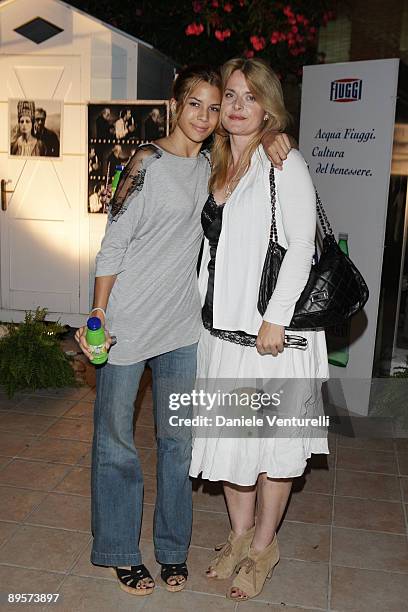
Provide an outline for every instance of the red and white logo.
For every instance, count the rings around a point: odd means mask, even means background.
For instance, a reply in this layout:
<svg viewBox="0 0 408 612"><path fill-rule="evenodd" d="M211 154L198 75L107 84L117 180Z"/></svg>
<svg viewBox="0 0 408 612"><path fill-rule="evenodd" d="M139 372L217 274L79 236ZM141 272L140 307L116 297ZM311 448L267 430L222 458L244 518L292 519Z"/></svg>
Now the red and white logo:
<svg viewBox="0 0 408 612"><path fill-rule="evenodd" d="M362 80L355 78L345 78L341 79L338 79L331 82L330 95L330 100L336 102L352 102L357 101L361 99L362 91Z"/></svg>

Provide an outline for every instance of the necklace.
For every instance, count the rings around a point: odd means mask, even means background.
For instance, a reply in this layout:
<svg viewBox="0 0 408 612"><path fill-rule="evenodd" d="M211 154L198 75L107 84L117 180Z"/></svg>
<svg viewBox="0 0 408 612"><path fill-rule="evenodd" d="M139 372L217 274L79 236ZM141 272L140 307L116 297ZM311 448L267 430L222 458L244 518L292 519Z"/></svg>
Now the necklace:
<svg viewBox="0 0 408 612"><path fill-rule="evenodd" d="M225 198L229 198L232 194L234 189L234 185L237 184L242 177L240 163L237 170L226 184L225 187L224 192Z"/></svg>

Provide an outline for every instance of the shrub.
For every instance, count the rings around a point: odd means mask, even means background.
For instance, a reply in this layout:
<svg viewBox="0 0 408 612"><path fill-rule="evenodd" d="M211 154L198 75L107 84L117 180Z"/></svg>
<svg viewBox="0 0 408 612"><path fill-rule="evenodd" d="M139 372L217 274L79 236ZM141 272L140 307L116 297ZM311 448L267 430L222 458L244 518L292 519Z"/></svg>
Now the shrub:
<svg viewBox="0 0 408 612"><path fill-rule="evenodd" d="M13 323L7 325L8 333L0 339L0 383L6 390L10 398L16 391L25 389L32 390L48 387L60 387L77 385L74 372L60 345L59 339L66 331L66 327L56 323L45 323L45 317L47 313L47 308L37 308L35 312L27 311L24 322L18 325Z"/></svg>

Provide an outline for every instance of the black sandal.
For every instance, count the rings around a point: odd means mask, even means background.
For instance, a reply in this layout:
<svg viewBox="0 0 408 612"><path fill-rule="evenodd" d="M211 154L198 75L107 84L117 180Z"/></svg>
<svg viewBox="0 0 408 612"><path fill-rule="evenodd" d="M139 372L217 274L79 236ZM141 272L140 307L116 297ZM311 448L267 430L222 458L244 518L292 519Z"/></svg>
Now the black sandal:
<svg viewBox="0 0 408 612"><path fill-rule="evenodd" d="M130 594L140 596L145 596L151 594L155 587L151 587L137 586L142 580L147 578L154 582L152 576L144 565L139 565L137 566L131 566L131 570L117 567L112 568L118 580L120 588Z"/></svg>
<svg viewBox="0 0 408 612"><path fill-rule="evenodd" d="M185 563L180 563L178 564L161 564L161 578L165 583L167 591L174 592L181 591L185 587L188 574L187 567ZM176 584L171 584L167 581L171 578L175 578L177 576L181 576L185 579L180 582L176 581Z"/></svg>

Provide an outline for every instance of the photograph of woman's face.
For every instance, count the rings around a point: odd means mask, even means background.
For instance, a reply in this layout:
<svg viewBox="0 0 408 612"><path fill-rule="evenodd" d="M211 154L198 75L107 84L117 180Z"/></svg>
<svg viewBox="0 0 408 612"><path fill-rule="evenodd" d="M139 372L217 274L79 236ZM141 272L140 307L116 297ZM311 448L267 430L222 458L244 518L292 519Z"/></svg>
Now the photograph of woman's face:
<svg viewBox="0 0 408 612"><path fill-rule="evenodd" d="M19 122L19 129L21 134L27 135L31 133L32 127L32 123L31 119L28 115L24 115L20 117Z"/></svg>

